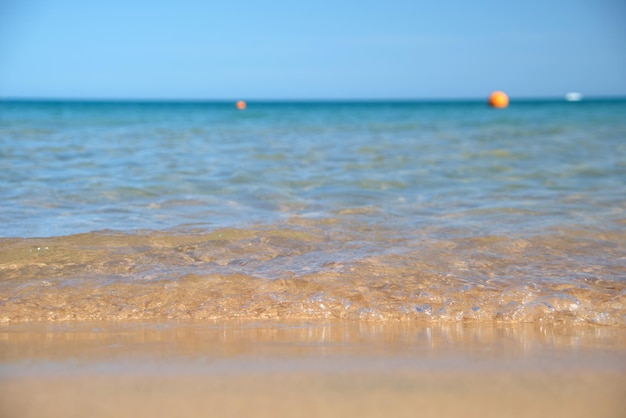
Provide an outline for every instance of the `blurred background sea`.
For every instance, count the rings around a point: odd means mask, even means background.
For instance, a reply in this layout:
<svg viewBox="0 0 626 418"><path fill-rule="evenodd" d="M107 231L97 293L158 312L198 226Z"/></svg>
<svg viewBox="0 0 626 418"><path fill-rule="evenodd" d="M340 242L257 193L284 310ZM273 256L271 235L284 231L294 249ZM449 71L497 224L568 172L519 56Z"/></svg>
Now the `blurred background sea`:
<svg viewBox="0 0 626 418"><path fill-rule="evenodd" d="M232 102L142 102L0 101L0 321L116 319L217 319L250 318L295 319L315 318L417 321L521 322L626 325L626 100L528 101L513 101L507 110L489 109L483 101L249 102L246 111L237 111Z"/></svg>

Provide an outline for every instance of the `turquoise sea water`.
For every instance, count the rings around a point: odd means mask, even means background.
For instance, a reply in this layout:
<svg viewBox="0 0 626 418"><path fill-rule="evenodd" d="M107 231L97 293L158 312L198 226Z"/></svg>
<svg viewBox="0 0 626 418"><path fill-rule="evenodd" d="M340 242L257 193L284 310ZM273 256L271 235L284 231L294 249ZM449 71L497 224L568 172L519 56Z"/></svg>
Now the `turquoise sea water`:
<svg viewBox="0 0 626 418"><path fill-rule="evenodd" d="M149 318L352 318L378 320L564 322L626 326L626 100L591 100L574 103L562 101L514 101L506 110L494 110L479 102L250 102L243 112L227 102L0 102L0 321Z"/></svg>

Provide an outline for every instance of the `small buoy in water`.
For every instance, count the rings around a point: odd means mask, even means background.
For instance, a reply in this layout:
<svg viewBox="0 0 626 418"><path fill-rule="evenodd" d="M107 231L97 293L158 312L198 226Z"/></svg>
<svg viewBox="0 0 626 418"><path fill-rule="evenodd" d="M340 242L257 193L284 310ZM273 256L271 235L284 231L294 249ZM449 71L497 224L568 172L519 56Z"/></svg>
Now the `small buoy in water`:
<svg viewBox="0 0 626 418"><path fill-rule="evenodd" d="M242 110L246 109L247 105L245 101L241 100L239 101L237 101L235 105L238 110Z"/></svg>
<svg viewBox="0 0 626 418"><path fill-rule="evenodd" d="M509 103L509 99L507 95L503 92L501 91L494 91L489 97L489 98L488 102L491 107L498 108L505 108L507 107Z"/></svg>

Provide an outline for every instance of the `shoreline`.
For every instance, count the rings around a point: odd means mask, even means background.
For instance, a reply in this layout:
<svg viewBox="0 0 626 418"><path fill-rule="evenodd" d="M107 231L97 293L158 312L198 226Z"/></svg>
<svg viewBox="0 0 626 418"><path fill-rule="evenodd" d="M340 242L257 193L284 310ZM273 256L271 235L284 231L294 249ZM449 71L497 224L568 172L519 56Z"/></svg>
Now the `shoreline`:
<svg viewBox="0 0 626 418"><path fill-rule="evenodd" d="M179 415L190 416L241 416L246 413L261 417L280 416L416 416L416 412L442 416L591 416L616 417L626 408L626 329L605 327L564 328L533 325L477 326L458 324L430 325L325 321L292 323L263 321L187 322L67 323L37 323L0 326L0 416L45 417L95 416L146 417Z"/></svg>

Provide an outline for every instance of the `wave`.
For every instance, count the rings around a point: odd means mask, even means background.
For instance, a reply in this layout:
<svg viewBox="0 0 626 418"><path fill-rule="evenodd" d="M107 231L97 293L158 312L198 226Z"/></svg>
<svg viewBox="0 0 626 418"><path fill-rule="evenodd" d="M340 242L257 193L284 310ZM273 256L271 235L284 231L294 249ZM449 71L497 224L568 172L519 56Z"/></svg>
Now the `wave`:
<svg viewBox="0 0 626 418"><path fill-rule="evenodd" d="M369 224L343 224L333 218L320 220L292 219L280 224L203 231L185 230L119 232L107 231L48 238L0 238L0 323L28 321L264 319L279 320L331 319L373 321L580 324L626 326L626 267L623 263L626 241L620 232L561 229L530 236L474 236L466 231L419 229L399 232Z"/></svg>

